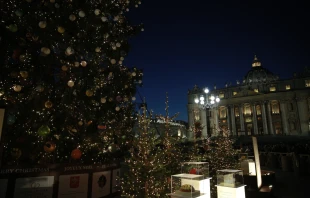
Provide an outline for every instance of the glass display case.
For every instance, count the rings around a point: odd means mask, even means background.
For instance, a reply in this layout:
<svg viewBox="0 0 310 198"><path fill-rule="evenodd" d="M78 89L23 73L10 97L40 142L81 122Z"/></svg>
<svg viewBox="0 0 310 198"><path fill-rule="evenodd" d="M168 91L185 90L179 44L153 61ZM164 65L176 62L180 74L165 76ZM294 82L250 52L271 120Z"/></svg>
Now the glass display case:
<svg viewBox="0 0 310 198"><path fill-rule="evenodd" d="M171 178L171 194L169 194L171 198L200 198L207 197L207 192L209 187L209 183L205 183L211 181L208 179L204 179L204 175L188 174L178 174L176 175L172 175Z"/></svg>
<svg viewBox="0 0 310 198"><path fill-rule="evenodd" d="M241 170L223 169L225 170L218 170L217 173L217 185L220 186L231 187L235 188L244 185L243 175L243 171Z"/></svg>
<svg viewBox="0 0 310 198"><path fill-rule="evenodd" d="M209 166L208 162L185 162L181 164L181 173L188 174L203 175L205 179L206 178L209 177Z"/></svg>

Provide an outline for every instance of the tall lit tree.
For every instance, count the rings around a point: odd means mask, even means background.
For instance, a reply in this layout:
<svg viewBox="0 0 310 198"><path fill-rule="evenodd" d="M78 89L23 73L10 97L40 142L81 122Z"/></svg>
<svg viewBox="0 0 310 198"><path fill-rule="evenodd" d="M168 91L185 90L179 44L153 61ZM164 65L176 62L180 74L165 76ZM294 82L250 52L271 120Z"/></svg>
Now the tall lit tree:
<svg viewBox="0 0 310 198"><path fill-rule="evenodd" d="M169 114L169 102L168 93L166 93L165 110L165 116L159 115L157 115L157 119L159 119L163 120L165 124L164 133L163 135L162 133L162 144L164 151L163 157L161 161L161 163L165 166L165 170L163 174L163 179L168 182L161 185L166 186L166 190L167 192L170 188L170 181L171 175L180 173L181 169L181 164L183 160L184 162L184 157L182 154L182 148L181 139L182 137L178 135L180 134L175 134L171 129L171 122L173 122L175 118L180 114L178 113L177 113L170 117Z"/></svg>
<svg viewBox="0 0 310 198"><path fill-rule="evenodd" d="M162 159L164 155L164 151L157 146L161 143L161 139L156 135L156 131L150 129L150 125L152 117L152 115L148 116L147 113L146 107L144 104L142 107L142 113L138 114L137 118L138 130L135 137L132 142L132 147L130 150L130 155L125 161L126 166L125 171L125 175L122 181L122 196L131 198L135 197L140 198L161 197L165 197L165 185L162 180L165 169Z"/></svg>
<svg viewBox="0 0 310 198"><path fill-rule="evenodd" d="M208 146L208 150L206 155L206 159L209 163L209 169L210 167L209 173L212 178L211 183L212 197L216 198L217 197L217 193L215 185L217 180L216 176L216 172L217 170L226 169L239 169L238 152L233 146L234 141L232 137L228 136L230 135L230 131L224 128L220 128L220 130L218 134L220 134L219 136L215 136L211 138L207 146Z"/></svg>
<svg viewBox="0 0 310 198"><path fill-rule="evenodd" d="M12 0L2 2L1 10L2 16L1 26L6 28L6 32L2 32L2 39L7 40L6 45L0 47L6 49L4 63L0 76L0 102L6 109L5 126L3 130L5 150L4 156L7 164L34 163L52 163L76 161L96 163L111 160L116 156L110 152L124 150L133 125L133 107L136 85L141 83L142 71L137 69L124 66L123 62L129 51L128 38L142 30L142 26L133 26L129 24L125 14L131 5L137 7L140 1L136 0L129 1L123 0L108 1L102 0Z"/></svg>

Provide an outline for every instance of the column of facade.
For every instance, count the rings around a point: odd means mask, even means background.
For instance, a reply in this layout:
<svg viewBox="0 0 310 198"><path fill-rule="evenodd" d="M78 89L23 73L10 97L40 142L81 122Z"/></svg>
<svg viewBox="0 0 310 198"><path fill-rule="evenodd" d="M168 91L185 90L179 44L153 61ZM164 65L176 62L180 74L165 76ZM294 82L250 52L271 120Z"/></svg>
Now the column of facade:
<svg viewBox="0 0 310 198"><path fill-rule="evenodd" d="M301 97L296 99L297 101L298 113L300 125L301 133L303 135L308 135L309 126L309 122L308 111L307 99Z"/></svg>
<svg viewBox="0 0 310 198"><path fill-rule="evenodd" d="M242 133L245 133L245 126L243 112L243 104L240 104L239 109L240 122L241 130Z"/></svg>
<svg viewBox="0 0 310 198"><path fill-rule="evenodd" d="M271 110L272 112L269 100L267 103L267 107L268 119L269 133L269 134L274 135L274 133L272 119Z"/></svg>
<svg viewBox="0 0 310 198"><path fill-rule="evenodd" d="M214 115L214 120L215 126L214 124L215 129L214 127L214 131L213 135L218 135L219 124L218 115L218 107L216 107L213 109Z"/></svg>
<svg viewBox="0 0 310 198"><path fill-rule="evenodd" d="M267 119L266 110L265 101L264 101L262 102L261 103L262 115L263 127L263 131L265 135L268 134L268 128Z"/></svg>
<svg viewBox="0 0 310 198"><path fill-rule="evenodd" d="M282 100L280 102L281 117L283 129L284 134L289 134L288 124L287 113L286 108L287 110L287 105L286 101Z"/></svg>
<svg viewBox="0 0 310 198"><path fill-rule="evenodd" d="M227 129L231 131L231 122L230 109L230 105L228 105L226 106L227 118Z"/></svg>
<svg viewBox="0 0 310 198"><path fill-rule="evenodd" d="M193 126L194 122L194 115L195 117L194 113L195 109L194 111L195 106L194 108L193 104L189 104L187 105L188 107L187 106L188 112L188 122L189 126Z"/></svg>
<svg viewBox="0 0 310 198"><path fill-rule="evenodd" d="M200 115L201 125L203 126L202 131L202 136L203 138L208 136L207 133L208 126L207 123L207 115L208 109L200 109Z"/></svg>
<svg viewBox="0 0 310 198"><path fill-rule="evenodd" d="M231 112L231 119L232 123L231 121L232 129L232 133L233 135L237 135L236 127L235 118L235 114L234 105L232 105L230 106Z"/></svg>
<svg viewBox="0 0 310 198"><path fill-rule="evenodd" d="M258 134L258 130L257 115L256 108L256 104L254 104L256 103L252 104L252 113L253 111L252 119L254 127L253 126L254 130L254 133L255 135Z"/></svg>

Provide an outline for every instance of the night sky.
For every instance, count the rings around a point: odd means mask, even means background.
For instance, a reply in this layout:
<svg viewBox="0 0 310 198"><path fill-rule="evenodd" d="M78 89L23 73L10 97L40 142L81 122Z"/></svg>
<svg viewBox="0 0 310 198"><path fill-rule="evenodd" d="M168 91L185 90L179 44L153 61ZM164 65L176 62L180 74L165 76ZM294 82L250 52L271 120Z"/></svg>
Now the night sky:
<svg viewBox="0 0 310 198"><path fill-rule="evenodd" d="M305 0L291 1L263 1L246 0L242 1L232 0L218 0L214 1L202 0L192 0L188 1L178 0L144 0L138 9L134 9L129 16L132 23L144 23L145 31L131 40L132 49L126 61L127 66L134 66L144 69L143 87L138 90L146 100L148 107L158 114L165 114L165 92L169 93L169 115L171 116L180 111L178 119L187 121L187 91L196 84L201 87L207 86L212 89L215 83L219 89L224 87L226 82L236 85L236 80L241 80L250 68L255 53L261 61L263 66L283 79L292 77L294 72L301 72L305 66L309 66L310 44L309 38L310 34L309 27L310 12Z"/></svg>

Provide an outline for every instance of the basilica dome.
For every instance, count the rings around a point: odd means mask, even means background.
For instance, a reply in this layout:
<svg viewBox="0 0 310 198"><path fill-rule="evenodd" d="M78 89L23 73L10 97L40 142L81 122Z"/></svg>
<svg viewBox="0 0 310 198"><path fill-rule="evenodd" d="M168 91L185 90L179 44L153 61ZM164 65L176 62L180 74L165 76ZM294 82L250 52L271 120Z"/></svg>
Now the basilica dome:
<svg viewBox="0 0 310 198"><path fill-rule="evenodd" d="M273 82L279 79L279 77L271 72L267 69L262 67L261 64L261 63L256 56L255 56L253 61L251 70L246 74L243 80L244 85L245 84L262 83L268 83Z"/></svg>

